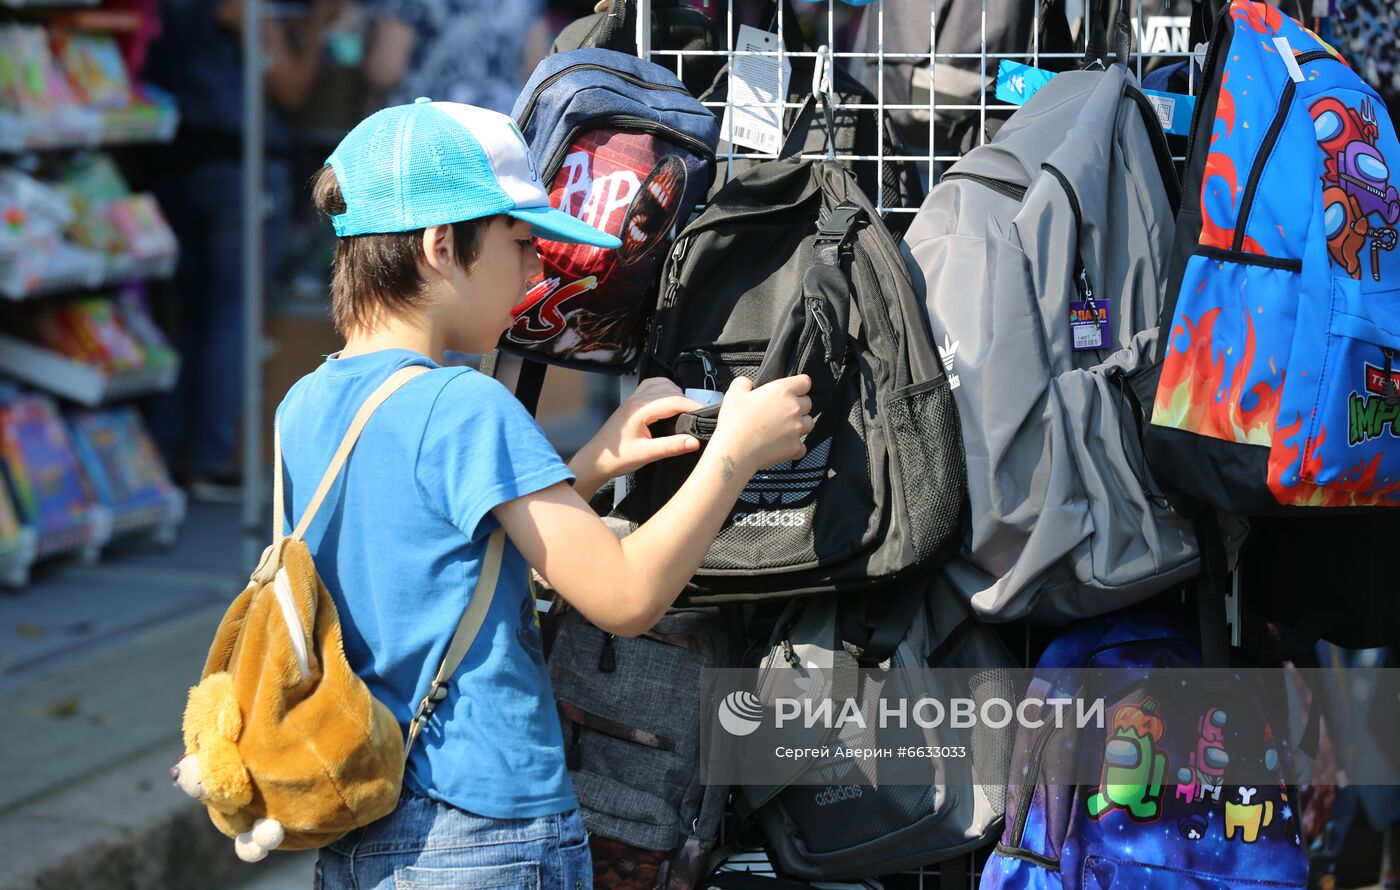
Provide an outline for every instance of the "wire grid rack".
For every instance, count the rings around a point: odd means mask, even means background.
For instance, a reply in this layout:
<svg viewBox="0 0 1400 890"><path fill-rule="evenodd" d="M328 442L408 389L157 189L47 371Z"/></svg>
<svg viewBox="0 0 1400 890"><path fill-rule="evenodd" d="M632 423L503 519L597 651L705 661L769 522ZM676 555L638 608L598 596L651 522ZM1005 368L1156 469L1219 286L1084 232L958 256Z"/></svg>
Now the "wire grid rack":
<svg viewBox="0 0 1400 890"><path fill-rule="evenodd" d="M928 117L925 146L910 154L872 155L834 154L835 161L877 163L877 180L883 181L885 163L910 162L920 165L925 187L936 181L941 169L962 157L958 147L941 142L937 122L941 113L976 114L979 132L985 132L989 113L1012 112L1017 106L988 101L988 88L973 102L939 102L931 84L928 102L915 104L885 101L885 67L887 62L926 63L930 72L939 63L975 61L983 84L994 85L999 61L1007 59L1039 67L1043 60L1081 60L1082 53L1040 51L1041 5L1037 0L1020 0L1031 19L1029 47L1019 51L993 51L988 48L988 0L930 0L927 52L886 52L886 7L906 0L878 0L858 9L833 0L803 0L791 6L786 2L770 4L739 0L690 0L691 5L707 4L723 6L713 13L728 37L726 48L706 51L653 48L649 28L639 26L636 38L640 56L683 72L687 59L722 57L728 66L742 56L765 56L779 59L779 96L788 96L791 85L783 71L782 59L824 57L848 68L857 63L869 66L866 85L875 96L875 103L834 103L833 110L871 110L881 115L893 111L925 112ZM1145 67L1157 59L1173 61L1189 58L1190 52L1184 45L1190 18L1191 0L1159 0L1145 11L1143 0L1124 0L1133 30L1133 51L1130 63L1141 82ZM747 9L756 5L772 7L772 15L748 22L761 28L774 27L782 34L790 24L784 20L798 8L806 11L799 16L819 29L809 40L816 50L790 51L779 39L776 51L737 50L732 42L744 17L735 11L737 6ZM980 38L974 46L940 44L938 28L939 7L978 5L981 22ZM876 50L841 48L840 27L859 14L870 17ZM734 176L734 159L765 160L776 156L733 145L732 120L717 159L726 182ZM1141 50L1145 37L1164 28L1177 32L1170 51ZM892 206L882 187L879 194L868 196L882 213L913 214L918 208ZM779 124L786 127L787 112L802 109L802 102L786 100L753 106L778 110ZM1067 0L1066 13L1072 23L1081 18L1085 0ZM733 102L732 89L724 102L706 102L720 117ZM639 0L639 22L650 22L651 0ZM1187 66L1190 95L1196 94L1195 66ZM798 157L817 159L828 155L802 153ZM805 95L806 84L795 84Z"/></svg>
<svg viewBox="0 0 1400 890"><path fill-rule="evenodd" d="M726 0L691 0L691 5L719 6L711 11L727 37L725 48L707 51L661 49L651 46L651 0L639 0L637 42L640 56L677 71L682 77L687 59L722 56L728 66L741 56L777 57L779 70L778 101L755 106L774 110L786 142L789 112L803 108L807 84L794 84L801 92L793 102L782 59L819 56L848 68L857 64L866 66L865 85L875 97L875 103L832 103L832 111L869 110L880 116L893 111L924 112L928 118L925 144L909 154L884 154L881 140L876 155L800 153L797 157L876 164L877 194L868 196L882 214L914 214L918 209L893 205L884 188L886 164L908 162L918 166L925 189L963 155L938 126L941 111L976 117L976 133L986 133L989 115L1004 116L1017 107L989 100L1000 60L1008 59L1038 68L1045 59L1082 59L1082 53L1040 52L1041 4L1038 0L1019 0L1031 20L1029 46L1020 51L989 51L988 0L929 0L927 52L885 52L887 7L906 0L876 0L859 10L839 5L837 0L805 0L797 4ZM1165 0L1145 9L1143 0L1124 0L1133 32L1133 53L1129 61L1140 81L1151 59L1174 61L1189 58L1190 0ZM989 849L907 872L880 876L876 885L891 890L977 888ZM817 33L807 37L816 50L792 52L779 38L776 51L744 51L734 48L740 23L748 23L784 34L790 23L784 20L800 7L807 11L799 14ZM927 63L929 75L928 102L919 104L885 102L885 65L890 62ZM939 102L935 81L939 63L974 60L982 85L974 102ZM949 4L979 7L980 34L975 46L940 44L938 22L940 10ZM763 160L777 157L734 144L732 114L717 157L718 173L727 181L734 177L736 159ZM873 34L874 52L848 46L837 24L849 26L854 13L873 18L865 26ZM730 859L727 869L773 875L765 855L748 851ZM1151 48L1141 52L1146 37L1165 28L1176 32L1167 51ZM1069 22L1082 21L1085 0L1068 0L1064 11ZM737 91L729 89L723 102L706 102L722 120ZM1187 65L1188 92L1194 96L1197 87L1195 66ZM740 12L756 5L763 8L757 21L743 19ZM1024 629L1023 649L1029 664L1032 646L1030 629ZM842 886L862 886L856 882L842 882ZM1162 43L1159 34L1150 47Z"/></svg>

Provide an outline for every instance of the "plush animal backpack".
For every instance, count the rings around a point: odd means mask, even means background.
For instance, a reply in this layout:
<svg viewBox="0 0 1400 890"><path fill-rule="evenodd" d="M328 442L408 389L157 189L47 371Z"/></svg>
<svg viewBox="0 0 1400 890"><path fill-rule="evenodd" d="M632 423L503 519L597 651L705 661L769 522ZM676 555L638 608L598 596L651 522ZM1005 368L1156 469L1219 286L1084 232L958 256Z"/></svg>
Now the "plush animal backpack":
<svg viewBox="0 0 1400 890"><path fill-rule="evenodd" d="M619 249L544 241L537 243L544 270L515 311L515 323L502 340L503 346L532 358L586 369L623 373L635 364L656 292L659 272L676 231L685 224L712 182L719 122L669 70L635 56L607 49L586 48L560 53L541 61L517 100L513 114L530 148L529 157L549 191L551 205L621 239Z"/></svg>
<svg viewBox="0 0 1400 890"><path fill-rule="evenodd" d="M1192 577L1197 571L1197 550L1192 525L1165 503L1143 457L1140 430L1144 415L1132 381L1151 368L1156 325L1161 311L1178 194L1176 178L1160 125L1128 68L1114 63L1106 69L1060 72L1006 122L993 139L954 163L917 213L905 238L918 265L932 331L947 366L967 456L971 522L960 554L943 573L980 614L1007 621L1029 615L1052 620L1092 616L1133 604Z"/></svg>
<svg viewBox="0 0 1400 890"><path fill-rule="evenodd" d="M352 670L344 655L341 626L333 600L317 573L304 537L374 410L400 387L430 369L418 365L393 373L360 408L292 535L285 535L281 451L275 443L273 544L266 549L245 590L232 602L219 625L198 685L190 690L182 723L186 753L170 772L178 788L205 804L216 828L235 840L236 853L245 861L260 861L271 849L300 850L319 848L390 813L398 801L407 751L446 691L448 682L480 629L492 601L504 548L504 531L492 532L478 583L436 675L409 725L407 738L393 714Z"/></svg>
<svg viewBox="0 0 1400 890"><path fill-rule="evenodd" d="M641 376L666 376L709 405L675 419L674 429L706 441L716 429L721 394L740 375L761 384L801 372L811 375L814 430L806 436L806 456L762 469L745 487L683 597L695 604L873 587L893 578L927 574L954 552L961 534L965 480L962 449L948 379L917 302L905 258L851 172L839 163L776 160L748 168L726 185L678 239L662 275L665 281L640 367ZM616 512L640 524L662 507L690 476L698 455L661 460L635 472L630 491Z"/></svg>
<svg viewBox="0 0 1400 890"><path fill-rule="evenodd" d="M1245 673L1227 689L1188 686L1181 676L1196 677L1200 672L1146 673L1199 668L1202 660L1195 641L1169 618L1144 611L1081 621L1052 642L1039 661L1023 702L1031 703L1017 732L1008 788L1005 830L982 875L981 888L993 890L1006 887L1087 890L1128 887L1138 890L1214 890L1228 887L1307 888L1308 864L1299 829L1302 805L1297 791L1285 781L1289 759L1283 689L1269 690L1257 674ZM1052 720L1052 701L1077 695L1104 700L1102 727L1076 728L1076 719ZM1260 687L1241 695L1243 684L1257 681ZM1249 782L1234 780L1244 766Z"/></svg>
<svg viewBox="0 0 1400 890"><path fill-rule="evenodd" d="M1160 338L1162 362L1146 439L1153 473L1179 499L1242 515L1293 512L1305 507L1340 508L1400 507L1400 186L1392 167L1400 162L1400 143L1380 95L1311 31L1267 3L1231 0L1216 20L1193 124L1187 175Z"/></svg>

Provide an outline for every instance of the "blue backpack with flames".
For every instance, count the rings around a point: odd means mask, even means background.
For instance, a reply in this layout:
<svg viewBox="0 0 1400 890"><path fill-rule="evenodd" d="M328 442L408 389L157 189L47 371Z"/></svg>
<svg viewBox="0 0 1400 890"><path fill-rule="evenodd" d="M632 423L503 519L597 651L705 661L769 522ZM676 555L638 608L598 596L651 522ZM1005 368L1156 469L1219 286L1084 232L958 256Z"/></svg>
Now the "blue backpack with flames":
<svg viewBox="0 0 1400 890"><path fill-rule="evenodd" d="M1400 160L1400 143L1381 97L1332 47L1270 4L1234 0L1221 9L1208 54L1196 112L1160 340L1164 351L1146 443L1155 477L1184 503L1198 502L1236 514L1282 514L1305 508L1400 507L1400 249L1400 177L1390 171Z"/></svg>
<svg viewBox="0 0 1400 890"><path fill-rule="evenodd" d="M1301 806L1296 789L1285 784L1283 768L1290 755L1283 736L1275 738L1265 703L1269 696L1180 695L1180 673L1147 677L1145 670L1200 668L1201 660L1195 637L1161 615L1139 611L1105 616L1075 624L1046 648L1025 697L1043 702L1029 721L1044 720L1044 727L1018 729L1010 773L1003 835L983 872L980 886L986 890L1013 888L1053 890L1224 890L1236 887L1270 890L1308 887L1308 861L1299 832ZM1086 696L1083 682L1095 682L1106 703L1103 730L1058 726L1047 717L1048 703L1059 697ZM1255 767L1242 775L1257 780L1261 763L1271 782L1231 780L1252 757ZM1096 785L1072 784L1087 777L1086 762L1101 779ZM1141 682L1121 683L1123 677L1142 674Z"/></svg>

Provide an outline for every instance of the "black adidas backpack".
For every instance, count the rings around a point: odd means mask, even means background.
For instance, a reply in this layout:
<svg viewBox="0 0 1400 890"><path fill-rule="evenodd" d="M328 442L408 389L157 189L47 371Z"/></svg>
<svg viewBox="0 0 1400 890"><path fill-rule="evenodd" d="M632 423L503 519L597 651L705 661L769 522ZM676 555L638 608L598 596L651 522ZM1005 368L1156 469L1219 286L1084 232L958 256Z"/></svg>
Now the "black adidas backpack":
<svg viewBox="0 0 1400 890"><path fill-rule="evenodd" d="M682 599L692 604L869 587L893 578L926 572L949 558L959 545L966 476L957 416L943 365L931 339L905 258L848 169L834 162L773 161L748 168L719 192L701 215L680 234L666 263L650 338L638 364L641 376L667 376L683 387L723 392L737 375L763 383L797 373L811 374L814 428L806 438L807 456L759 471L744 490ZM699 460L695 454L660 461L638 471L618 512L631 522L644 522L676 492ZM718 404L676 418L676 429L706 439L717 424Z"/></svg>

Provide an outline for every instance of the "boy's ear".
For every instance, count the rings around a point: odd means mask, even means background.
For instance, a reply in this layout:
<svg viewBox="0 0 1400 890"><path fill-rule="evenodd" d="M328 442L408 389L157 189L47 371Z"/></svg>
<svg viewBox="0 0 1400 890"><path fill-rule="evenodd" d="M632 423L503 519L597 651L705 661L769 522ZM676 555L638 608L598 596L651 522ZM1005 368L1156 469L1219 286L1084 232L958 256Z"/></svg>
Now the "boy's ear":
<svg viewBox="0 0 1400 890"><path fill-rule="evenodd" d="M453 227L449 225L437 225L424 228L422 245L424 258L429 267L444 278L450 278L455 261L455 251Z"/></svg>

